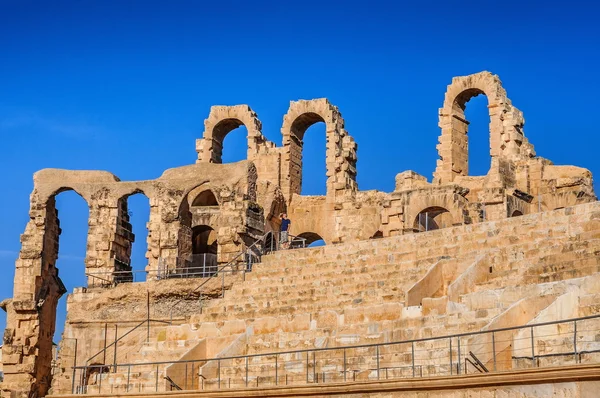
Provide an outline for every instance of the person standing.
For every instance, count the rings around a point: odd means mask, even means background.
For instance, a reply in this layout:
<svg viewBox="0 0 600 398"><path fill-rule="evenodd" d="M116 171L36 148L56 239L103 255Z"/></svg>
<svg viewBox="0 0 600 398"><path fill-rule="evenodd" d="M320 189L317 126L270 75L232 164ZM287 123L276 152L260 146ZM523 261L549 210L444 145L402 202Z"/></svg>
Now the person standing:
<svg viewBox="0 0 600 398"><path fill-rule="evenodd" d="M282 248L285 249L289 249L289 233L291 229L291 222L287 217L287 213L281 213L280 216L281 223L280 226L280 243Z"/></svg>

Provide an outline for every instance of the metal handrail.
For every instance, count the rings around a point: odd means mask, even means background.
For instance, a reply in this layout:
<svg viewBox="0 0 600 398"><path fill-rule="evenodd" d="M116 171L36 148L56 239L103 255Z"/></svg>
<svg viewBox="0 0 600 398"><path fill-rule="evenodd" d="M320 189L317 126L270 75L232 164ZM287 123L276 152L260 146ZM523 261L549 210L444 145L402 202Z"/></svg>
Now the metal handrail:
<svg viewBox="0 0 600 398"><path fill-rule="evenodd" d="M302 246L302 248L306 248L306 238L302 238L302 237L289 234L288 236L292 238L290 242L290 247L293 246L294 241L300 241Z"/></svg>
<svg viewBox="0 0 600 398"><path fill-rule="evenodd" d="M170 322L159 320L147 319L138 324L121 336L88 359L86 360L86 364L88 363L99 355L107 351L111 347L119 343L123 339L130 334L142 326L147 323L153 322L157 322L161 323L170 324ZM86 367L92 367L96 365L89 365L91 366L86 365ZM97 366L107 366L105 364Z"/></svg>
<svg viewBox="0 0 600 398"><path fill-rule="evenodd" d="M277 232L278 231L271 231L263 236L263 240L265 240L269 233L272 233L271 243L270 247L264 247L263 254L271 253L277 251L281 250L281 246L282 242L280 240L280 235L281 231ZM301 248L307 248L306 241L307 239L296 235L288 234L288 237L292 239L288 242L291 250L293 247L295 242L301 242Z"/></svg>
<svg viewBox="0 0 600 398"><path fill-rule="evenodd" d="M86 360L86 364L90 362L93 359L107 350L107 349L116 344L125 337L134 331L147 322L149 321L146 319L140 323L135 326L113 342ZM101 365L105 367L105 364Z"/></svg>
<svg viewBox="0 0 600 398"><path fill-rule="evenodd" d="M236 256L223 266L219 267L205 280L195 288L188 293L184 298L182 298L173 304L170 309L170 318L172 322L173 309L182 302L190 298L192 294L199 290L209 282L211 281L221 273L223 273L226 268L231 268L231 272L233 271L233 267L237 262L238 259L244 255L249 253L254 246L255 248L258 244L263 242L267 234L264 234L261 238L256 240L253 244L246 248L246 250L240 252ZM244 273L246 272L246 268L244 268Z"/></svg>
<svg viewBox="0 0 600 398"><path fill-rule="evenodd" d="M126 271L114 271L92 272L86 272L85 275L92 278L92 287L97 286L95 282L96 278L102 282L98 285L110 286L108 285L116 285L122 283L134 283L136 278L134 277L139 274L148 274L148 271L144 270L130 270ZM108 277L112 276L117 278L111 279L106 279L100 276L104 276ZM124 279L128 277L129 280Z"/></svg>
<svg viewBox="0 0 600 398"><path fill-rule="evenodd" d="M117 366L132 366L155 365L172 364L231 360L269 356L293 354L313 352L332 351L343 349L358 349L416 343L429 341L444 340L453 338L470 337L478 335L487 334L545 326L582 321L592 319L600 318L600 314L554 321L550 321L546 322L494 329L490 330L469 332L455 334L428 338L424 338L405 340L383 343L377 343L347 346L318 348L314 348L288 351L280 351L256 354L224 357L219 357L190 360L127 363L117 364ZM105 365L91 365L89 366L76 366L72 369L83 369L93 367L99 367Z"/></svg>

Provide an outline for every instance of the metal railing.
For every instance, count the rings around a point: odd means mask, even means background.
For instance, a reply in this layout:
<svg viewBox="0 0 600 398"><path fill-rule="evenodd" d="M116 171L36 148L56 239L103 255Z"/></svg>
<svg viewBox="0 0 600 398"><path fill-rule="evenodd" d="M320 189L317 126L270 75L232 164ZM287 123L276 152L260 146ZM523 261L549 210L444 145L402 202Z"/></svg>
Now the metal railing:
<svg viewBox="0 0 600 398"><path fill-rule="evenodd" d="M170 271L163 272L163 278L193 278L202 277L200 278L208 277L218 270L217 254L207 253L203 253L201 254L193 254L188 256L185 262L186 266L182 267L178 267Z"/></svg>
<svg viewBox="0 0 600 398"><path fill-rule="evenodd" d="M125 271L116 271L94 272L89 272L85 274L88 278L88 287L113 287L119 284L124 283L145 282L147 277L148 272L145 270L129 270Z"/></svg>
<svg viewBox="0 0 600 398"><path fill-rule="evenodd" d="M251 272L253 263L260 262L262 251L262 244L266 235L261 238L256 240L254 243L231 259L228 263L218 267L211 273L204 275L206 279L184 297L173 304L170 309L170 318L172 322L174 309L183 302L190 299L193 295L197 295L201 301L203 297L202 289L207 287L209 283L220 279L221 284L220 291L220 296L223 297L225 290L225 274L233 274L241 270L244 280L246 272ZM242 262L246 265L240 270L238 269L238 265ZM202 305L199 310L202 312Z"/></svg>
<svg viewBox="0 0 600 398"><path fill-rule="evenodd" d="M205 390L229 388L242 388L319 383L462 375L470 372L497 372L553 366L563 366L600 362L600 341L595 341L600 328L600 315L584 317L483 331L384 343L301 350L170 362L127 363L115 365L119 375L106 374L108 368L104 365L73 367L73 379L88 381L73 388L73 393L106 393L108 384L112 393L166 391L169 383L163 382L166 378L184 390ZM94 377L80 377L92 373ZM473 365L470 371L466 363Z"/></svg>
<svg viewBox="0 0 600 398"><path fill-rule="evenodd" d="M105 324L104 339L104 347L99 351L86 360L86 367L95 360L99 361L101 356L103 367L111 363L114 369L117 364L119 343L123 343L126 339L134 337L135 340L140 339L139 333L134 333L141 330L143 334L141 338L144 342L149 342L151 323L170 324L169 322L160 320L146 319L133 327L119 337L118 325L114 324L114 339L112 343L108 344L108 324ZM147 329L142 329L145 325ZM110 333L113 333L112 327Z"/></svg>
<svg viewBox="0 0 600 398"><path fill-rule="evenodd" d="M217 255L211 253L191 254L184 262L188 265L169 270L160 262L156 271L138 270L107 271L86 273L88 280L88 287L113 287L122 283L146 282L149 274L154 274L155 279L186 278L210 278L216 273L222 273L224 268L231 268L231 263L243 262L247 264L246 270L250 271L253 264L259 262L262 255L283 249L278 233L270 232L258 239L244 251L240 252L232 261L218 268ZM306 239L295 235L288 235L288 249L306 248ZM241 256L247 257L240 261Z"/></svg>
<svg viewBox="0 0 600 398"><path fill-rule="evenodd" d="M287 248L283 247L284 242L281 242L280 233L275 231L266 234L263 238L264 241L262 253L266 254ZM299 236L288 234L288 239L286 243L288 244L288 249L294 249L303 248L307 247L306 239Z"/></svg>

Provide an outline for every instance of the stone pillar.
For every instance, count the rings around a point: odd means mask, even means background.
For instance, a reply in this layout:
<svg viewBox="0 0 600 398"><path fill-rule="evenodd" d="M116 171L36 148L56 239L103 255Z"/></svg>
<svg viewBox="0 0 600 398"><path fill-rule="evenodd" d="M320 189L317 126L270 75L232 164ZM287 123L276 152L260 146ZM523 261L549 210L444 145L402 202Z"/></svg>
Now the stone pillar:
<svg viewBox="0 0 600 398"><path fill-rule="evenodd" d="M356 144L344 128L344 121L339 110L326 99L322 98L308 101L302 100L295 102L291 102L288 112L284 117L282 129L283 140L281 189L287 200L291 200L292 194L300 194L302 183L302 140L307 129L315 123L322 122L326 124L327 201L334 202L340 198L346 199L348 195L354 195L357 189L356 178Z"/></svg>
<svg viewBox="0 0 600 398"><path fill-rule="evenodd" d="M90 210L88 239L86 261L85 259L88 285L91 286L112 282L114 277L113 272L116 270L122 270L122 267L115 267L115 247L122 243L118 234L119 226L119 214L118 201L110 196L106 190L102 190L95 193L90 201Z"/></svg>
<svg viewBox="0 0 600 398"><path fill-rule="evenodd" d="M163 265L161 258L161 243L162 225L160 209L158 205L159 202L157 198L151 197L150 200L150 218L147 224L148 233L147 242L148 247L146 256L148 260L148 263L146 267L148 278L156 277L158 271Z"/></svg>
<svg viewBox="0 0 600 398"><path fill-rule="evenodd" d="M3 340L3 360L5 379L2 385L3 391L15 397L27 397L31 392L43 397L50 387L51 377L52 345L56 319L56 308L58 300L66 291L58 275L58 271L55 266L58 253L58 239L60 231L54 196L45 202L39 200L34 190L30 214L31 219L27 225L24 233L21 237L22 247L16 266L14 290L14 298L7 306L7 325Z"/></svg>

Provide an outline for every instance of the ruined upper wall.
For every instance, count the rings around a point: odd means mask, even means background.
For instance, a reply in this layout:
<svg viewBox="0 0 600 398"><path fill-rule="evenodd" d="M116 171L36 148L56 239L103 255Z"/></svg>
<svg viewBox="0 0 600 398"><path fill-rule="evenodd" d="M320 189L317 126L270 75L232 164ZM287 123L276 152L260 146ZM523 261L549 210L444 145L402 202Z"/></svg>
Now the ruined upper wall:
<svg viewBox="0 0 600 398"><path fill-rule="evenodd" d="M490 155L493 167L498 158L508 159L513 161L526 159L536 156L533 147L524 136L523 126L525 122L522 112L511 104L498 76L485 71L473 75L454 77L446 92L443 106L439 111L439 126L442 130L437 147L439 156L434 178L438 183L451 182L458 175L468 175L468 143L467 134L469 122L465 118L464 111L470 99L481 94L487 96L490 119Z"/></svg>

